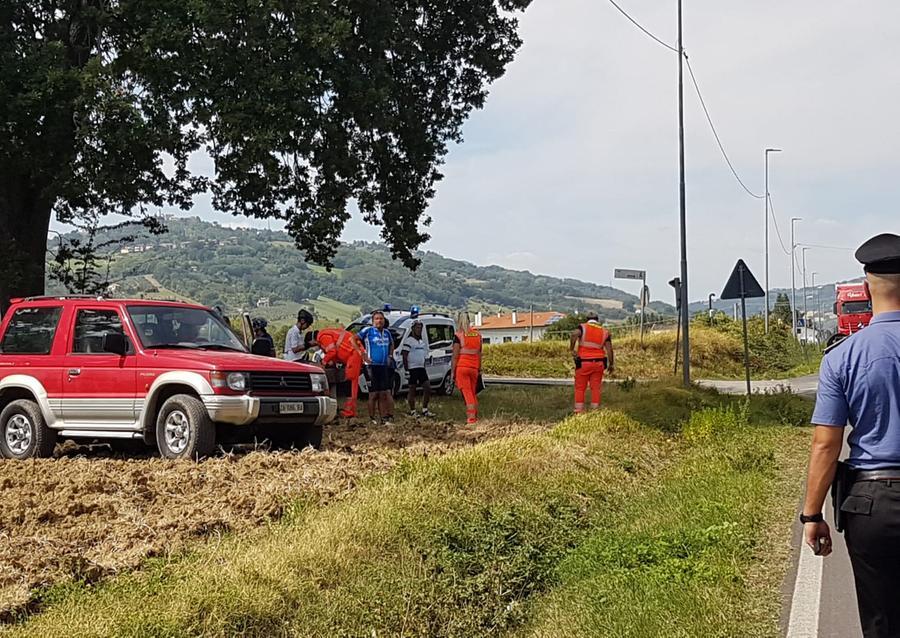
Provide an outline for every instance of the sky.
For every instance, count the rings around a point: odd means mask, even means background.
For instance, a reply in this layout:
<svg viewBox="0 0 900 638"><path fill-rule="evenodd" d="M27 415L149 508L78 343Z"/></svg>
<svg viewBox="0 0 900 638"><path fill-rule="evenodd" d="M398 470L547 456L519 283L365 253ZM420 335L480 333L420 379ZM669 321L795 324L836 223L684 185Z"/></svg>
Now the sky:
<svg viewBox="0 0 900 638"><path fill-rule="evenodd" d="M452 258L608 284L637 294L639 283L612 280L614 268L646 269L652 299L673 300L667 281L679 273L677 83L677 57L633 27L607 0L535 0L519 21L524 44L505 76L495 83L484 109L473 114L464 129L464 143L450 149L437 195L429 208L431 240L423 247ZM896 62L900 39L900 4L894 0L869 0L862 5L814 0L727 2L720 0L685 0L684 44L710 112L731 160L748 187L758 195L764 191L764 148L777 146L784 152L770 155L769 186L781 241L770 218L770 287L791 285L790 259L780 244L790 248L790 217L799 217L796 242L837 247L809 249L806 270L823 283L859 276L852 250L875 233L900 231L900 153L900 127L896 117L900 94L900 66ZM764 203L748 195L729 173L686 74L685 113L689 296L693 301L720 292L738 258L743 258L760 281L764 283ZM660 39L676 44L676 0L617 0L622 7ZM355 218L344 233L345 240L378 240L378 230ZM242 221L213 212L207 198L201 198L191 213L222 222Z"/></svg>

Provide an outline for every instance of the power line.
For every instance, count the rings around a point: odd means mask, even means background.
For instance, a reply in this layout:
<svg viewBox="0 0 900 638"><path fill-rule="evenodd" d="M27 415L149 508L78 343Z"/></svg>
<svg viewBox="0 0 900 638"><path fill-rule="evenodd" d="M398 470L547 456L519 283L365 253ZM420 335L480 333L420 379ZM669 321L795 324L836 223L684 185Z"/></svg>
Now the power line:
<svg viewBox="0 0 900 638"><path fill-rule="evenodd" d="M687 55L685 52L684 56L690 76L705 115L723 157L733 175L742 188L751 196L757 199L762 199L766 195L758 195L749 189L738 174L726 152L709 112Z"/></svg>
<svg viewBox="0 0 900 638"><path fill-rule="evenodd" d="M751 196L757 199L763 199L765 195L758 195L748 188L737 172L726 151L709 112L687 54L683 53L693 85L711 130L723 157L731 172L742 188ZM643 26L629 14L614 0L608 1L627 19L642 32L660 45L675 53L679 53L678 49L663 41Z"/></svg>
<svg viewBox="0 0 900 638"><path fill-rule="evenodd" d="M625 17L636 27L649 37L664 47L677 54L678 53L678 49L668 44L656 36L644 27L632 17L618 4L613 0L608 1Z"/></svg>
<svg viewBox="0 0 900 638"><path fill-rule="evenodd" d="M767 207L771 214L772 219L774 223L774 227L776 231L776 234L782 249L786 255L791 255L791 251L786 248L781 235L780 232L777 221L777 217L774 210L774 205L771 198L771 194L768 194L768 200Z"/></svg>

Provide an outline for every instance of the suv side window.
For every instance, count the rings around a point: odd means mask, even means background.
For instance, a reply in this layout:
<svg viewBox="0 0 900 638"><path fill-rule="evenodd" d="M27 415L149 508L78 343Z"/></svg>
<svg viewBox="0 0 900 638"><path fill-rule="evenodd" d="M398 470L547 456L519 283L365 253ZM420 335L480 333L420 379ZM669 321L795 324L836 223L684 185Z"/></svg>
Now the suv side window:
<svg viewBox="0 0 900 638"><path fill-rule="evenodd" d="M429 324L426 329L429 346L430 350L444 349L452 346L453 334L452 326L445 324Z"/></svg>
<svg viewBox="0 0 900 638"><path fill-rule="evenodd" d="M61 314L62 308L58 307L43 307L21 308L16 310L8 325L1 344L0 349L4 354L17 354L46 355L50 353Z"/></svg>
<svg viewBox="0 0 900 638"><path fill-rule="evenodd" d="M102 343L104 334L109 333L124 334L122 323L117 311L109 309L80 309L77 313L74 328L74 335L72 352L80 354L104 354Z"/></svg>

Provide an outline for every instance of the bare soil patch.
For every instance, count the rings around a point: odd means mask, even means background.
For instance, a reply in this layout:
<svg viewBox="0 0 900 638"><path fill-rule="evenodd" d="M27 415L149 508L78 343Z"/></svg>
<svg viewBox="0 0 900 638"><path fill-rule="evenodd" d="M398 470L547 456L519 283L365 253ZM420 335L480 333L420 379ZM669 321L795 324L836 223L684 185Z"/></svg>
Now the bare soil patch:
<svg viewBox="0 0 900 638"><path fill-rule="evenodd" d="M263 449L225 453L199 463L167 461L154 456L134 457L113 454L104 446L75 446L69 443L57 448L57 458L22 462L0 461L0 619L8 619L37 601L35 591L72 580L94 581L125 569L138 567L145 558L180 552L192 539L245 530L279 518L289 504L301 499L323 504L349 493L363 477L387 471L403 458L436 455L494 438L547 428L543 425L487 420L473 429L447 422L409 420L390 427L369 427L344 424L327 428L322 451L271 451Z"/></svg>

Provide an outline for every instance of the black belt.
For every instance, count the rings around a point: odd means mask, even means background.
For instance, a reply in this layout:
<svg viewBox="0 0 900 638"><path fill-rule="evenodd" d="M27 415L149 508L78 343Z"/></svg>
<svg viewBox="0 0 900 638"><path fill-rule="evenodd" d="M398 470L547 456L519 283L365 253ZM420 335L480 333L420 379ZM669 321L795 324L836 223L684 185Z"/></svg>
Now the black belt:
<svg viewBox="0 0 900 638"><path fill-rule="evenodd" d="M853 472L853 479L855 482L862 481L878 481L887 480L900 481L900 467L894 468L886 468L875 470L858 470Z"/></svg>

